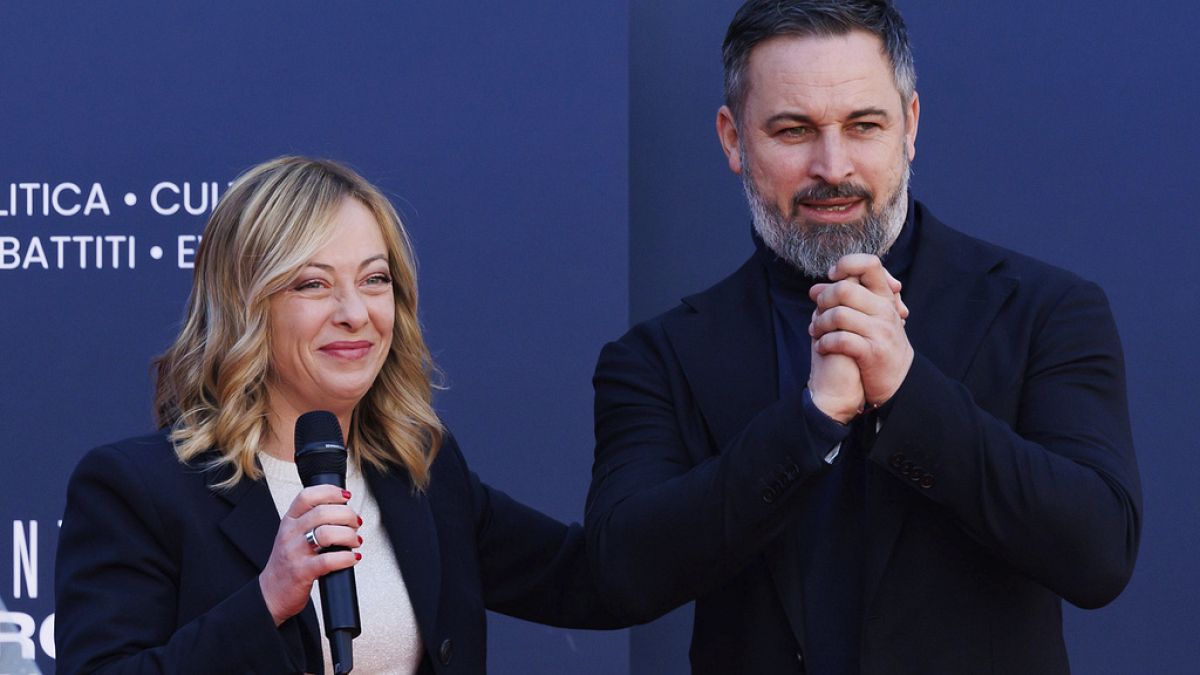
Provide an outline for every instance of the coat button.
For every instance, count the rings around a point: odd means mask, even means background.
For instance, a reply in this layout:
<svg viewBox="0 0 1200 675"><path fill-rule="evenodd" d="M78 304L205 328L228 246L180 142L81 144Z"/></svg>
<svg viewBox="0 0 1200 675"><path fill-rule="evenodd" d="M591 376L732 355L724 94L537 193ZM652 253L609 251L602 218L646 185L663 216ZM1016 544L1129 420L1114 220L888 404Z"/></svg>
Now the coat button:
<svg viewBox="0 0 1200 675"><path fill-rule="evenodd" d="M449 665L453 655L453 647L451 639L445 639L441 644L438 651L438 655L442 665Z"/></svg>
<svg viewBox="0 0 1200 675"><path fill-rule="evenodd" d="M889 464L894 468L900 468L906 460L906 455L899 453L892 455L889 459Z"/></svg>
<svg viewBox="0 0 1200 675"><path fill-rule="evenodd" d="M771 487L767 487L762 491L761 496L763 501L768 504L772 504L776 499L778 495L776 490Z"/></svg>
<svg viewBox="0 0 1200 675"><path fill-rule="evenodd" d="M794 462L784 468L783 476L786 482L791 482L797 479L800 471L799 468Z"/></svg>
<svg viewBox="0 0 1200 675"><path fill-rule="evenodd" d="M920 478L919 484L921 488L928 489L934 486L935 482L934 476L927 473Z"/></svg>
<svg viewBox="0 0 1200 675"><path fill-rule="evenodd" d="M901 475L908 476L912 473L914 466L911 462L905 462L899 467Z"/></svg>

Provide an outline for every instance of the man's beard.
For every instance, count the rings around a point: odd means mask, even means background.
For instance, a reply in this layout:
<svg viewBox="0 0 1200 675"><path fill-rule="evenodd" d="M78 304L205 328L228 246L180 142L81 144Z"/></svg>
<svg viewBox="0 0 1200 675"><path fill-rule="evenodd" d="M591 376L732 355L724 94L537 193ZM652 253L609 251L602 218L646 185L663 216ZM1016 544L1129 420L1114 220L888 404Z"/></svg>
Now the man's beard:
<svg viewBox="0 0 1200 675"><path fill-rule="evenodd" d="M901 181L880 210L876 210L874 196L866 187L851 183L832 185L822 182L797 192L792 198L792 216L786 216L773 204L764 199L755 187L750 166L742 154L742 178L744 191L751 211L755 230L770 250L810 278L825 279L829 271L841 257L854 253L865 253L881 256L886 253L903 226L907 213L907 192L911 170L907 156L902 154L903 168ZM860 197L865 203L866 215L857 222L841 223L801 222L796 215L802 201Z"/></svg>

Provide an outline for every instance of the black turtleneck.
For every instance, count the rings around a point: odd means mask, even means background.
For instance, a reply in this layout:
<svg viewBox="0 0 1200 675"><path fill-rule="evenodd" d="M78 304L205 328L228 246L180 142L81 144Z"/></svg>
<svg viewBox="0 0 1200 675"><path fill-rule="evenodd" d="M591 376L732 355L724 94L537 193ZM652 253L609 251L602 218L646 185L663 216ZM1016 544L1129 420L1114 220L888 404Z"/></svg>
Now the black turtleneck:
<svg viewBox="0 0 1200 675"><path fill-rule="evenodd" d="M840 424L817 409L806 389L803 395L805 421L812 447L831 464L829 471L815 481L804 497L794 536L799 537L799 560L804 618L806 671L819 675L857 674L863 612L862 578L865 555L865 479L867 472L865 455L874 437L877 418L873 414L862 416L849 426ZM756 235L755 244L767 270L775 336L780 395L805 389L809 372L811 341L808 328L816 304L807 296L813 284L828 280L808 277L772 253ZM908 200L908 216L895 242L882 259L886 269L904 284L913 259L916 224L912 197Z"/></svg>

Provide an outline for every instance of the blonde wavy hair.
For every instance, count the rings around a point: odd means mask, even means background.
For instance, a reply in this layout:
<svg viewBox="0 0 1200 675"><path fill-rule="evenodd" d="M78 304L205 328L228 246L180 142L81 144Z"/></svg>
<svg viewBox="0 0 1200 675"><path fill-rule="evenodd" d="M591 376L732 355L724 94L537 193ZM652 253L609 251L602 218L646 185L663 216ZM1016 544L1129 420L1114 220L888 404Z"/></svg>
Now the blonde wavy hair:
<svg viewBox="0 0 1200 675"><path fill-rule="evenodd" d="M269 437L267 382L271 372L269 302L272 295L285 289L296 274L335 233L331 218L345 198L357 199L375 216L386 244L396 310L390 351L375 382L353 412L346 440L353 462L366 461L383 471L390 465L406 468L417 490L428 487L430 467L443 439L444 429L430 403L436 370L418 324L415 265L410 242L392 205L377 189L352 170L333 161L284 156L253 167L237 179L220 200L206 226L195 260L194 278L183 327L173 345L155 361L157 376L155 410L159 426L168 427L179 459L186 463L216 449L214 464L231 466L234 473L217 487L230 488L244 477L261 478L256 452ZM286 440L291 430L275 430Z"/></svg>

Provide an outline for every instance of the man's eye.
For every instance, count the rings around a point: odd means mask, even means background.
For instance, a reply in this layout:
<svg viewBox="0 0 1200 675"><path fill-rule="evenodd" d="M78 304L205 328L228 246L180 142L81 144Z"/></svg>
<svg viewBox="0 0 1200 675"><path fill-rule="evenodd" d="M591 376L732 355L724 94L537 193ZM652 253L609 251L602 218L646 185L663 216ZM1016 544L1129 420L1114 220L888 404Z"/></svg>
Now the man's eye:
<svg viewBox="0 0 1200 675"><path fill-rule="evenodd" d="M853 129L858 132L863 133L871 132L881 127L878 124L873 122L858 122L853 125Z"/></svg>
<svg viewBox="0 0 1200 675"><path fill-rule="evenodd" d="M807 127L790 127L781 130L779 133L786 137L797 138L809 135L812 131Z"/></svg>

